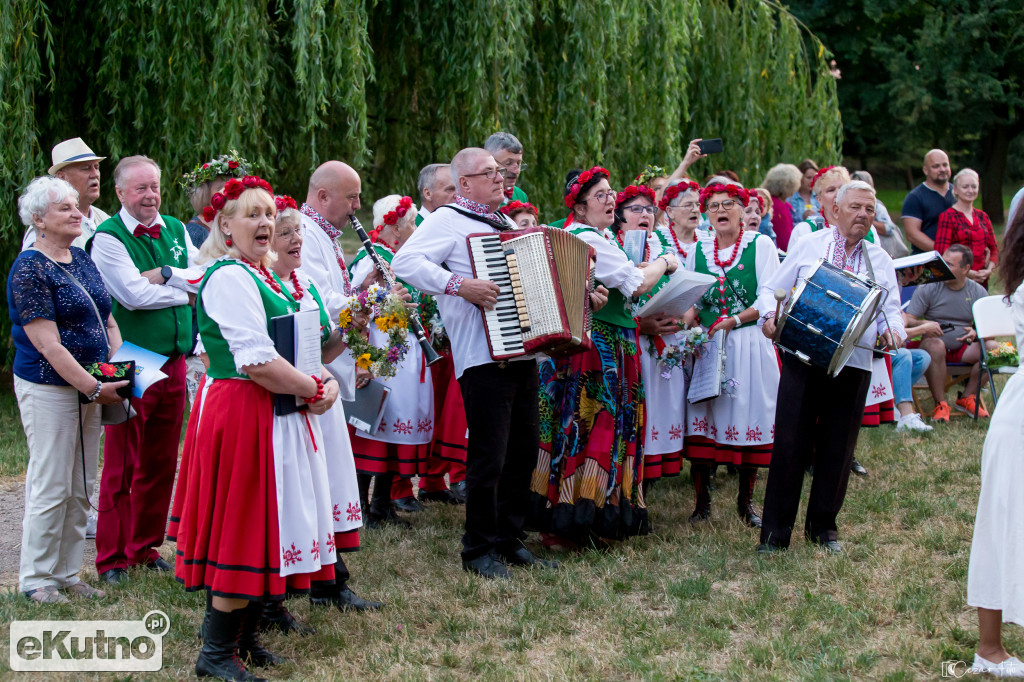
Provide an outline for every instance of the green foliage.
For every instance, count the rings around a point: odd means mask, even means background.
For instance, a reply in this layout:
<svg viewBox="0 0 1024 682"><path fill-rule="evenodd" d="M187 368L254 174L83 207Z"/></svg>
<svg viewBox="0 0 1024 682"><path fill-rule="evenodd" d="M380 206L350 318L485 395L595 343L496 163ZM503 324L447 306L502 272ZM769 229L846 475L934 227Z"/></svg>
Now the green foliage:
<svg viewBox="0 0 1024 682"><path fill-rule="evenodd" d="M841 134L834 81L828 74L824 48L774 1L662 0L579 2L575 0L470 0L457 8L439 0L175 0L96 0L88 4L44 0L6 0L0 10L0 152L0 230L4 271L13 259L22 229L14 209L19 188L48 167L48 150L59 140L79 136L108 158L99 206L116 209L111 177L116 159L138 152L153 157L165 171L163 211L187 219L191 211L175 180L197 163L234 148L261 167L277 189L303 198L309 172L324 159L342 158L361 170L365 201L393 192L414 195L417 172L426 163L448 159L463 146L479 145L495 130L510 130L524 142L529 167L521 182L548 221L561 218L561 181L569 168L601 164L611 169L616 186L627 184L648 162L674 167L691 137L724 137L726 152L713 160L715 168L733 167L750 185L758 182L768 164L811 155L823 162L837 160ZM693 170L700 176L715 170L707 160Z"/></svg>

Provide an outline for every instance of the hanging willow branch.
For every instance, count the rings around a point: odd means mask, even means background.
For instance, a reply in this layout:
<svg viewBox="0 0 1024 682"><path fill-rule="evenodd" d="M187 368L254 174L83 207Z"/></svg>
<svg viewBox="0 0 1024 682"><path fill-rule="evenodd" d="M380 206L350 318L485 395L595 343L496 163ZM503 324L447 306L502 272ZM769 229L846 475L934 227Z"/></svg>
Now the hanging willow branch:
<svg viewBox="0 0 1024 682"><path fill-rule="evenodd" d="M529 168L519 181L548 222L561 217L561 180L569 168L600 163L611 170L615 186L627 184L648 162L674 167L692 137L723 137L726 151L694 169L696 175L729 166L754 185L772 163L810 156L823 163L839 160L841 125L826 48L774 0L592 0L467 0L456 7L441 0L100 0L85 4L48 0L6 0L0 4L0 207L0 260L6 273L20 243L15 201L19 189L49 166L49 148L62 139L80 136L105 157L100 208L117 209L110 175L118 158L139 152L153 157L164 169L163 211L187 219L192 213L174 180L197 163L233 147L258 164L278 190L303 197L310 170L324 160L340 157L362 173L364 204L391 192L414 195L417 172L426 163L446 160L465 145L480 145L494 130L509 130L524 142Z"/></svg>

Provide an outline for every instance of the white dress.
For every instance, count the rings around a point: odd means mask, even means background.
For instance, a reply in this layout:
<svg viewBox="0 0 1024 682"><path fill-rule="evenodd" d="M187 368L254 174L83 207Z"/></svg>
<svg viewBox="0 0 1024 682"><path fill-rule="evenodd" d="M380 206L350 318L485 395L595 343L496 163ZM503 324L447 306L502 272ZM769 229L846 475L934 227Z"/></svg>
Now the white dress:
<svg viewBox="0 0 1024 682"><path fill-rule="evenodd" d="M718 398L687 406L687 437L705 437L726 449L773 444L776 403L780 373L777 357L771 341L764 336L757 324L729 331L726 342L725 380L737 380L730 393L724 389ZM744 251L754 242L757 282L766 282L779 266L777 250L769 238L759 237L757 232L744 231L741 248L732 264L726 267L727 274L739 265ZM714 263L714 234L699 233L698 248L702 250L712 275L722 274ZM732 256L733 246L719 250L719 259L724 262ZM696 248L688 260L688 268L694 268L696 253Z"/></svg>
<svg viewBox="0 0 1024 682"><path fill-rule="evenodd" d="M327 475L331 498L334 532L341 533L352 531L362 526L362 520L358 486L352 448L342 401L340 397L329 410L316 418L322 430L324 443ZM322 291L312 279L300 269L295 273L307 292L312 285L323 298ZM316 299L307 293L299 300L301 311L319 309ZM293 285L290 280L283 280L294 295ZM331 329L336 328L336 321L331 319Z"/></svg>
<svg viewBox="0 0 1024 682"><path fill-rule="evenodd" d="M1007 381L991 419L981 458L981 488L976 517L968 571L967 602L969 606L1002 611L1002 621L1024 625L1024 525L1019 521L1024 515L1024 450L1021 445L1024 439L1024 376L1019 371ZM1024 343L1024 285L1017 289L1011 299L1018 352Z"/></svg>
<svg viewBox="0 0 1024 682"><path fill-rule="evenodd" d="M430 443L433 438L434 402L431 370L424 363L422 352L414 336L410 334L408 339L409 349L393 378L374 378L391 388L379 430L373 434L358 433L359 437L389 443L408 445L420 445ZM352 265L352 281L361 282L368 276L374 267L369 257L363 257ZM383 348L387 343L387 336L370 324L370 343Z"/></svg>
<svg viewBox="0 0 1024 682"><path fill-rule="evenodd" d="M653 337L640 334L641 369L645 394L646 424L644 455L650 457L679 453L683 450L687 416L687 403L686 398L687 384L683 366L664 368L655 354L656 348L652 350ZM688 254L696 247L691 244L680 253L676 254L681 267L693 267ZM667 347L680 344L683 333L679 332L660 337ZM672 245L671 237L665 236ZM671 229L665 226L660 231Z"/></svg>

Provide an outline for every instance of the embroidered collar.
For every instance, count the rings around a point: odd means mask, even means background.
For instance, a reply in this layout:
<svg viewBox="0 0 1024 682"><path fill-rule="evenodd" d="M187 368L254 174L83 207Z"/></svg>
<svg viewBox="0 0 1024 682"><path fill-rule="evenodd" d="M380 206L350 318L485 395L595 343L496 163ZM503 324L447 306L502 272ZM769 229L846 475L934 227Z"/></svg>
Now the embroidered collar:
<svg viewBox="0 0 1024 682"><path fill-rule="evenodd" d="M344 289L341 293L346 296L351 295L352 289L348 271L343 254L337 240L342 235L341 231L332 224L308 204L304 202L299 210L301 213L309 218L327 234L331 241L332 246L341 271Z"/></svg>
<svg viewBox="0 0 1024 682"><path fill-rule="evenodd" d="M838 227L831 227L833 239L831 243L833 253L832 254L831 262L835 267L846 270L856 274L860 271L860 264L862 260L864 240L860 240L850 255L846 256L846 239L839 232Z"/></svg>
<svg viewBox="0 0 1024 682"><path fill-rule="evenodd" d="M456 195L454 203L464 209L498 222L504 222L497 212L492 212L487 205L466 198L460 195Z"/></svg>

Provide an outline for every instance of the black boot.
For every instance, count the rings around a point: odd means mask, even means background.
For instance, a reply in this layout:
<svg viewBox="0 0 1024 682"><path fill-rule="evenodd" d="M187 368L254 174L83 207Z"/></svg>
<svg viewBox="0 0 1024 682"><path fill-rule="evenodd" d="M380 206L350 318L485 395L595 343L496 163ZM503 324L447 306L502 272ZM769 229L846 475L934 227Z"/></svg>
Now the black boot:
<svg viewBox="0 0 1024 682"><path fill-rule="evenodd" d="M197 634L200 644L205 640L205 626L212 608L212 594L210 590L206 590L206 609L203 622L200 627L200 629Z"/></svg>
<svg viewBox="0 0 1024 682"><path fill-rule="evenodd" d="M272 600L265 603L259 631L264 632L276 629L285 634L295 633L304 636L316 633L315 629L296 620L281 600Z"/></svg>
<svg viewBox="0 0 1024 682"><path fill-rule="evenodd" d="M692 523L703 521L710 518L711 508L711 499L709 483L710 479L710 468L707 464L703 464L695 462L691 464L691 477L693 481L695 492L695 509L689 520Z"/></svg>
<svg viewBox="0 0 1024 682"><path fill-rule="evenodd" d="M411 529L411 524L396 513L391 500L391 486L394 476L391 472L376 475L373 484L373 491L365 521L365 526L370 529L374 529L387 525L395 525Z"/></svg>
<svg viewBox="0 0 1024 682"><path fill-rule="evenodd" d="M234 682L267 682L262 678L257 678L248 671L238 655L238 645L247 609L243 608L228 612L219 611L211 606L205 617L203 627L204 643L196 664L196 676L201 677L211 677Z"/></svg>
<svg viewBox="0 0 1024 682"><path fill-rule="evenodd" d="M750 527L760 528L762 524L761 518L755 512L752 503L753 494L757 479L757 469L754 467L744 467L739 468L739 479L737 503L737 510L741 519Z"/></svg>
<svg viewBox="0 0 1024 682"><path fill-rule="evenodd" d="M253 601L244 610L245 614L239 642L238 653L241 659L256 667L263 667L283 664L287 660L270 652L262 645L259 639L259 631L264 608L263 602Z"/></svg>

